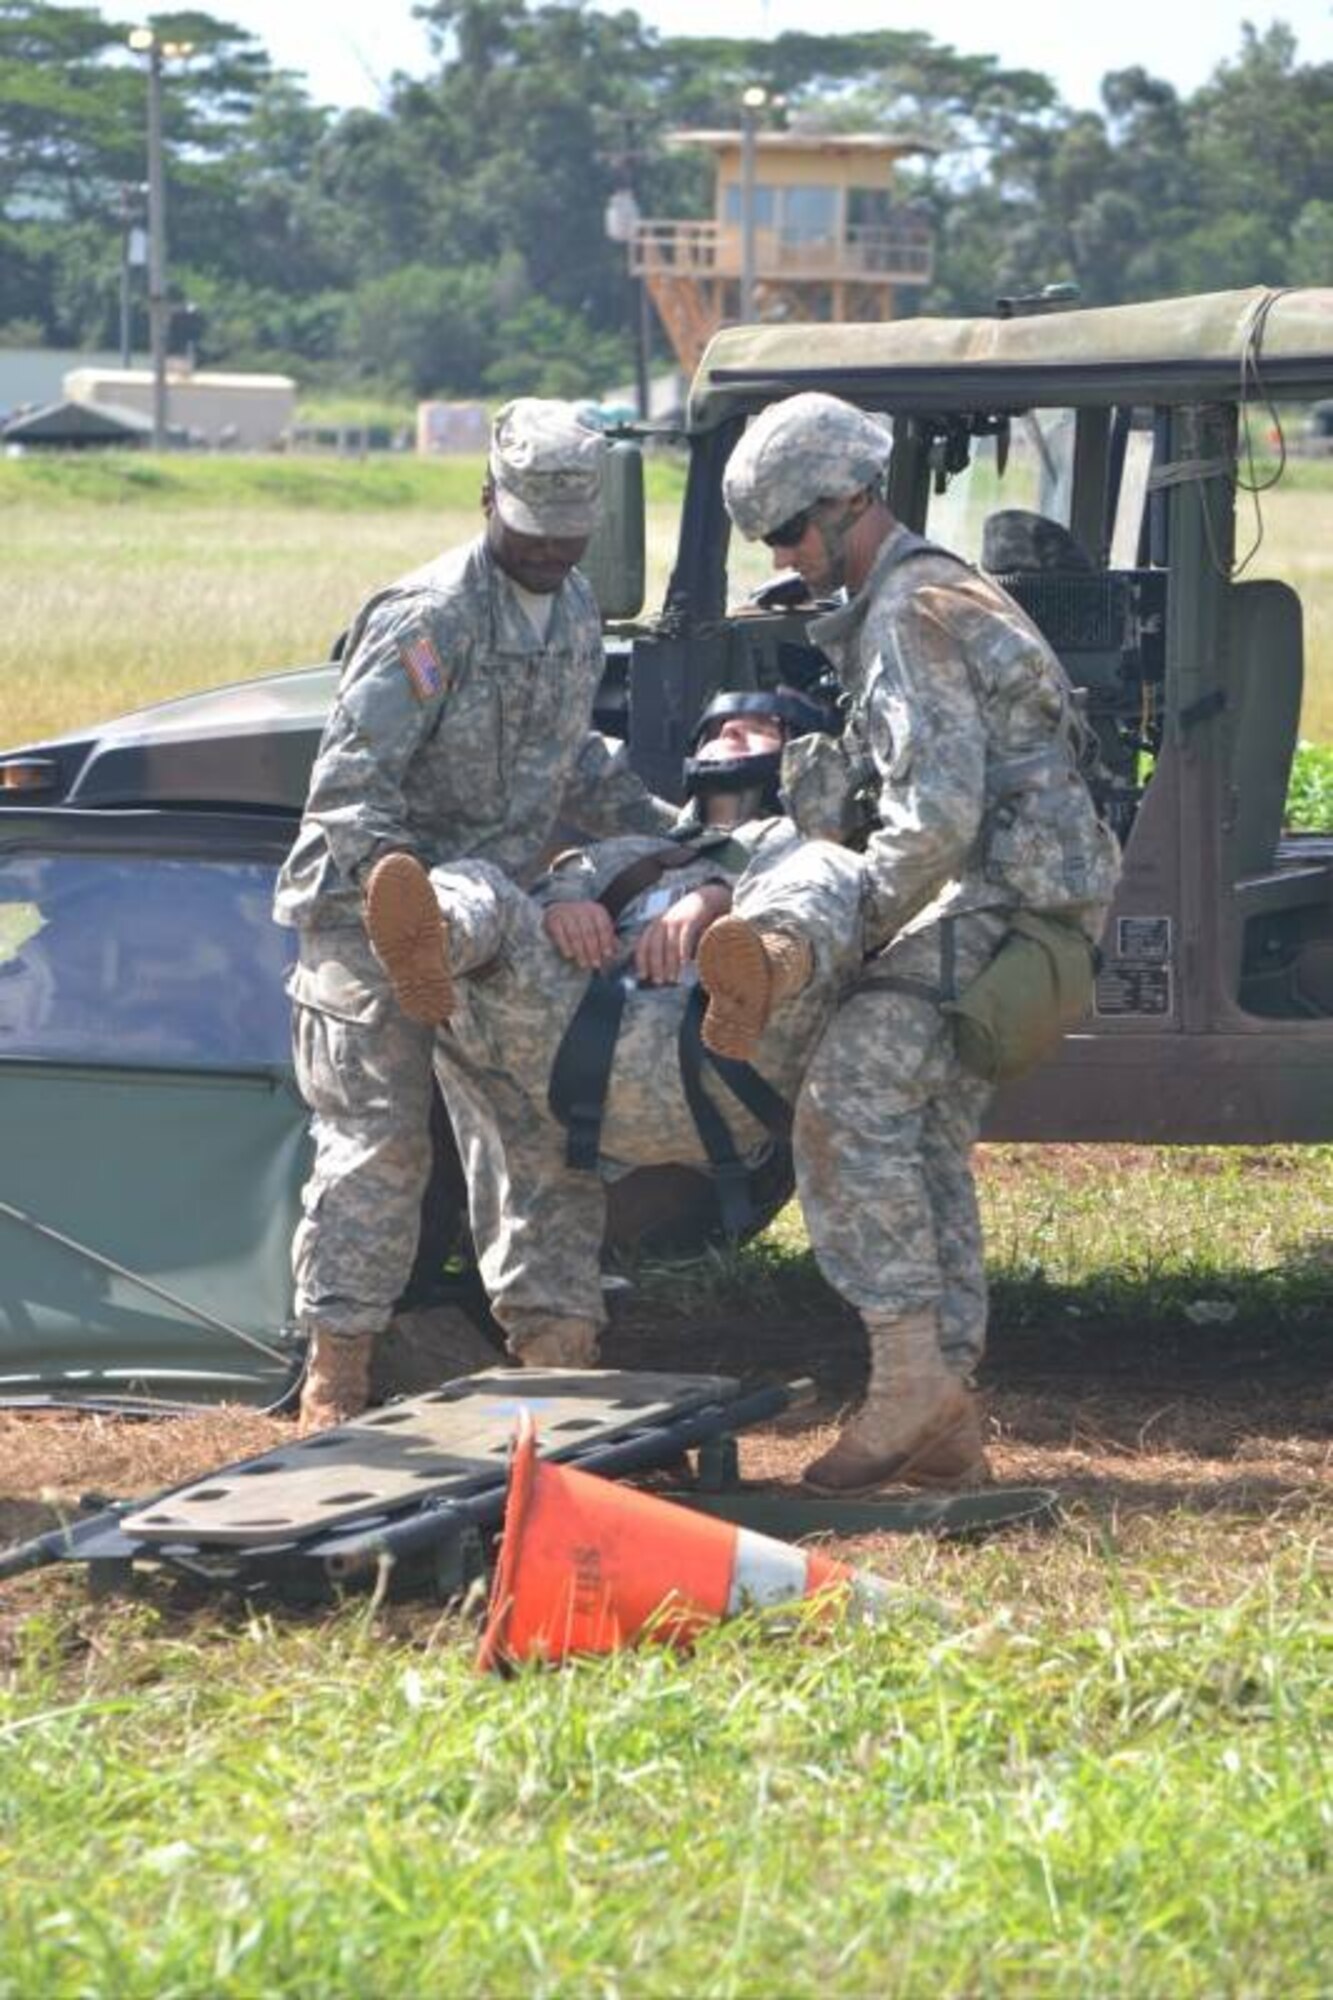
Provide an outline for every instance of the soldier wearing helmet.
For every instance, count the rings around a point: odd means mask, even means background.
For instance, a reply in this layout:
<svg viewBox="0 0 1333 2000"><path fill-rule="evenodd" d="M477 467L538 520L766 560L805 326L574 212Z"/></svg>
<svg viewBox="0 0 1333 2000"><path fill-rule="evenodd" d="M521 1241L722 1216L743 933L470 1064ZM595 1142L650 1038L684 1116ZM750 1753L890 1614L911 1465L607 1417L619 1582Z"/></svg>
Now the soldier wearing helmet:
<svg viewBox="0 0 1333 2000"><path fill-rule="evenodd" d="M842 719L826 703L796 689L783 687L774 690L732 691L717 695L705 706L687 741L683 773L685 796L697 804L698 815L714 826L780 813L779 785L784 742L810 733L838 733Z"/></svg>
<svg viewBox="0 0 1333 2000"><path fill-rule="evenodd" d="M792 733L830 724L827 709L790 691L721 694L705 710L691 736L684 772L690 800L672 837L622 835L564 853L528 893L485 862L460 860L425 870L412 855L392 853L371 869L366 891L366 926L404 1015L427 1025L448 1023L437 1044L451 1061L484 1078L495 1137L470 1160L470 1210L479 1266L494 1315L519 1359L528 1359L530 1326L541 1325L548 1365L595 1366L605 1312L600 1269L608 1180L633 1167L676 1164L716 1170L718 1195L745 1201L745 1175L721 1170L757 1166L789 1122L789 1102L839 986L860 964L860 876L857 858L826 842L802 843L772 796L780 752ZM699 1044L702 1004L693 963L698 939L732 908L802 939L772 992L772 1027L752 1078L710 1063ZM593 900L615 937L610 963L576 925ZM746 1222L723 1206L728 1227Z"/></svg>
<svg viewBox="0 0 1333 2000"><path fill-rule="evenodd" d="M1010 940L1030 935L1078 970L1057 996L1090 988L1090 956L1117 876L1119 851L1095 806L1082 769L1086 742L1061 665L1035 627L999 586L900 524L884 498L891 435L876 418L831 395L807 393L770 405L750 424L724 471L724 498L734 524L801 574L813 596L842 600L808 629L835 666L849 702L846 730L837 746L806 737L784 756L783 793L802 832L843 835L853 822L850 795L870 800L862 861L866 968L821 1040L798 1101L793 1138L797 1177L813 1248L827 1278L863 1315L870 1342L870 1378L864 1404L805 1477L818 1490L849 1493L884 1483L963 1484L986 1476L980 1417L969 1384L985 1338L985 1276L970 1153L996 1068L966 1012L983 973L1019 962ZM698 968L711 997L704 1038L722 1054L745 1055L762 1045L770 935L733 917L704 938ZM1060 1030L1058 1012L1031 1024L1031 1041ZM1009 978L1000 1006L1028 1006Z"/></svg>
<svg viewBox="0 0 1333 2000"><path fill-rule="evenodd" d="M341 680L313 769L302 826L279 879L274 915L300 933L292 989L296 1077L311 1112L315 1154L294 1246L297 1314L310 1343L301 1419L308 1428L335 1422L364 1406L371 1354L411 1271L431 1161L432 1033L400 1009L365 934L363 900L369 872L389 852L412 854L429 865L468 855L518 880L530 880L559 819L593 834L674 825L674 809L652 797L629 768L624 751L591 728L593 703L604 665L600 620L592 592L576 567L597 517L606 441L562 402L522 397L495 417L478 537L370 598L343 647ZM484 1093L462 1063L440 1058L435 1069L465 1159L495 1145ZM530 1361L549 1363L541 1343L554 1334L532 1322Z"/></svg>

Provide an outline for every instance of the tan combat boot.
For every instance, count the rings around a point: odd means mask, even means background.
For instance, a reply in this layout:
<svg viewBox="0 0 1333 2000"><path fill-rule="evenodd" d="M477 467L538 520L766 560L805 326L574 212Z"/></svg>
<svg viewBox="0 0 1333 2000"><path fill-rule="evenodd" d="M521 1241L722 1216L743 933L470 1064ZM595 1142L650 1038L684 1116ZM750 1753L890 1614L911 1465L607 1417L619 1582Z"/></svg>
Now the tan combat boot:
<svg viewBox="0 0 1333 2000"><path fill-rule="evenodd" d="M364 917L369 939L390 980L398 1005L409 1018L429 1025L447 1021L454 1010L455 996L448 955L448 925L441 913L427 871L414 856L404 851L384 855L370 870L365 884Z"/></svg>
<svg viewBox="0 0 1333 2000"><path fill-rule="evenodd" d="M599 1328L593 1320L574 1316L564 1317L536 1315L531 1315L532 1332L526 1325L519 1329L511 1329L506 1343L509 1353L526 1368L553 1368L592 1369L598 1366Z"/></svg>
<svg viewBox="0 0 1333 2000"><path fill-rule="evenodd" d="M811 978L814 957L808 940L791 931L762 930L744 918L732 915L720 918L703 933L697 952L698 974L709 999L701 1031L703 1043L716 1055L749 1061L755 1053L759 1039L775 1008L785 999L801 991Z"/></svg>
<svg viewBox="0 0 1333 2000"><path fill-rule="evenodd" d="M347 1422L367 1409L369 1397L369 1375L375 1336L370 1333L339 1334L317 1327L311 1337L299 1409L299 1429L302 1436Z"/></svg>
<svg viewBox="0 0 1333 2000"><path fill-rule="evenodd" d="M978 1399L965 1382L948 1370L939 1351L937 1315L931 1310L909 1315L865 1315L870 1342L871 1372L865 1400L830 1449L806 1469L804 1482L819 1492L851 1495L890 1483L929 1488L959 1489L983 1484L990 1478L982 1439Z"/></svg>

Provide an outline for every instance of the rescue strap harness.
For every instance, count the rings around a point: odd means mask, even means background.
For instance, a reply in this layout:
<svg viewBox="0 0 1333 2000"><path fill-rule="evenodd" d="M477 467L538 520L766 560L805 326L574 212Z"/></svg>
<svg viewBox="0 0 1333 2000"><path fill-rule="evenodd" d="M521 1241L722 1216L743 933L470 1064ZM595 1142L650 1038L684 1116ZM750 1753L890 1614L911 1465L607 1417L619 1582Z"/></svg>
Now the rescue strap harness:
<svg viewBox="0 0 1333 2000"><path fill-rule="evenodd" d="M703 1044L701 1030L706 1000L697 986L687 997L679 1032L678 1049L682 1088L709 1164L724 1230L731 1238L744 1234L753 1220L749 1167L737 1148L724 1115L703 1086L705 1064L721 1079L738 1102L777 1139L787 1142L791 1132L792 1109L773 1086L748 1063L716 1055ZM566 1130L566 1164L575 1171L598 1172L604 1111L626 998L636 983L633 973L620 969L592 974L555 1055L548 1091L549 1109ZM696 860L697 852L675 845L641 857L617 874L598 897L614 920L634 898L656 884L662 874Z"/></svg>

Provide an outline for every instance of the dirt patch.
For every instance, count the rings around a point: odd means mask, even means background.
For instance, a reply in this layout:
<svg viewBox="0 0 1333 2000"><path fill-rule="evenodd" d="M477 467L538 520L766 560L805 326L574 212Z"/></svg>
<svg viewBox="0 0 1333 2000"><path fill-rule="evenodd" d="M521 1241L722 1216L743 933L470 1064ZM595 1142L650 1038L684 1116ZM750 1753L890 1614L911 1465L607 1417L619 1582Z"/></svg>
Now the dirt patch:
<svg viewBox="0 0 1333 2000"><path fill-rule="evenodd" d="M66 1412L0 1413L0 1542L6 1545L78 1516L88 1502L144 1496L195 1477L209 1468L266 1451L292 1438L291 1422L226 1407L168 1420L143 1420Z"/></svg>
<svg viewBox="0 0 1333 2000"><path fill-rule="evenodd" d="M1056 1167L1062 1180L1068 1184L1101 1183L1159 1172L1164 1156L1161 1148L1111 1144L1043 1146L991 1143L976 1148L977 1173L993 1180L1021 1179L1030 1173L1034 1163ZM1309 1170L1301 1149L1271 1146L1250 1148L1172 1148L1172 1170L1192 1176L1218 1176L1239 1172L1244 1176L1278 1180L1296 1177Z"/></svg>
<svg viewBox="0 0 1333 2000"><path fill-rule="evenodd" d="M991 1458L999 1482L1055 1487L1077 1521L1151 1536L1155 1525L1189 1515L1207 1528L1218 1573L1235 1579L1235 1564L1272 1552L1282 1537L1333 1522L1333 1343L1325 1329L1279 1340L1265 1327L1208 1329L1145 1327L1054 1320L1046 1324L996 1328L983 1377ZM227 1409L170 1421L0 1412L0 1543L20 1541L78 1513L83 1496L142 1497L291 1439L291 1421ZM817 1393L812 1404L741 1442L741 1470L747 1479L794 1484L807 1460L831 1441L840 1412L854 1401L865 1369L864 1343L854 1317L831 1299L825 1316L725 1318L663 1329L640 1305L623 1314L607 1338L607 1364L787 1378L813 1374ZM0 1587L0 1662L27 1615L84 1588L82 1571L41 1572ZM172 1619L200 1615L179 1592L172 1600Z"/></svg>

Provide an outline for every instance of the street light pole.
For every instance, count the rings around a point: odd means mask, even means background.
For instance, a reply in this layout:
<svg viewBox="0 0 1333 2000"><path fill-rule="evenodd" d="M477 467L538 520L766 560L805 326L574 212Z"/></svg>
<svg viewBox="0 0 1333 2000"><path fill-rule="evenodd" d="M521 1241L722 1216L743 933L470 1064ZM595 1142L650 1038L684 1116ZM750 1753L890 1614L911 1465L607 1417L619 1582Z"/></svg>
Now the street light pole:
<svg viewBox="0 0 1333 2000"><path fill-rule="evenodd" d="M650 415L649 357L651 334L646 280L642 275L630 278L634 296L634 340L637 413L642 420ZM632 246L640 219L639 207L631 186L625 184L615 189L608 201L605 213L605 231L610 240L625 244L632 257Z"/></svg>
<svg viewBox="0 0 1333 2000"><path fill-rule="evenodd" d="M120 203L121 243L119 307L120 363L122 370L128 370L131 364L131 272L132 250L131 232L134 212L131 201L131 186L122 182L119 191Z"/></svg>
<svg viewBox="0 0 1333 2000"><path fill-rule="evenodd" d="M162 78L164 57L186 57L194 51L191 43L161 42L151 28L132 29L127 41L132 50L147 57L148 99L148 298L152 387L153 447L158 450L165 449L168 441L168 402L167 369L168 306L166 272L166 199L162 123Z"/></svg>
<svg viewBox="0 0 1333 2000"><path fill-rule="evenodd" d="M605 208L605 228L608 239L625 245L629 263L634 331L636 409L641 420L650 417L651 394L650 365L652 334L652 316L646 275L641 266L636 276L634 248L641 216L634 190L634 167L644 156L636 144L636 121L633 112L623 111L611 115L620 128L619 142L614 149L598 154L613 170L616 184Z"/></svg>
<svg viewBox="0 0 1333 2000"><path fill-rule="evenodd" d="M747 87L742 95L741 164L741 233L740 320L748 323L754 316L755 270L756 260L755 233L755 182L756 140L758 115L767 102L767 92L759 85Z"/></svg>

